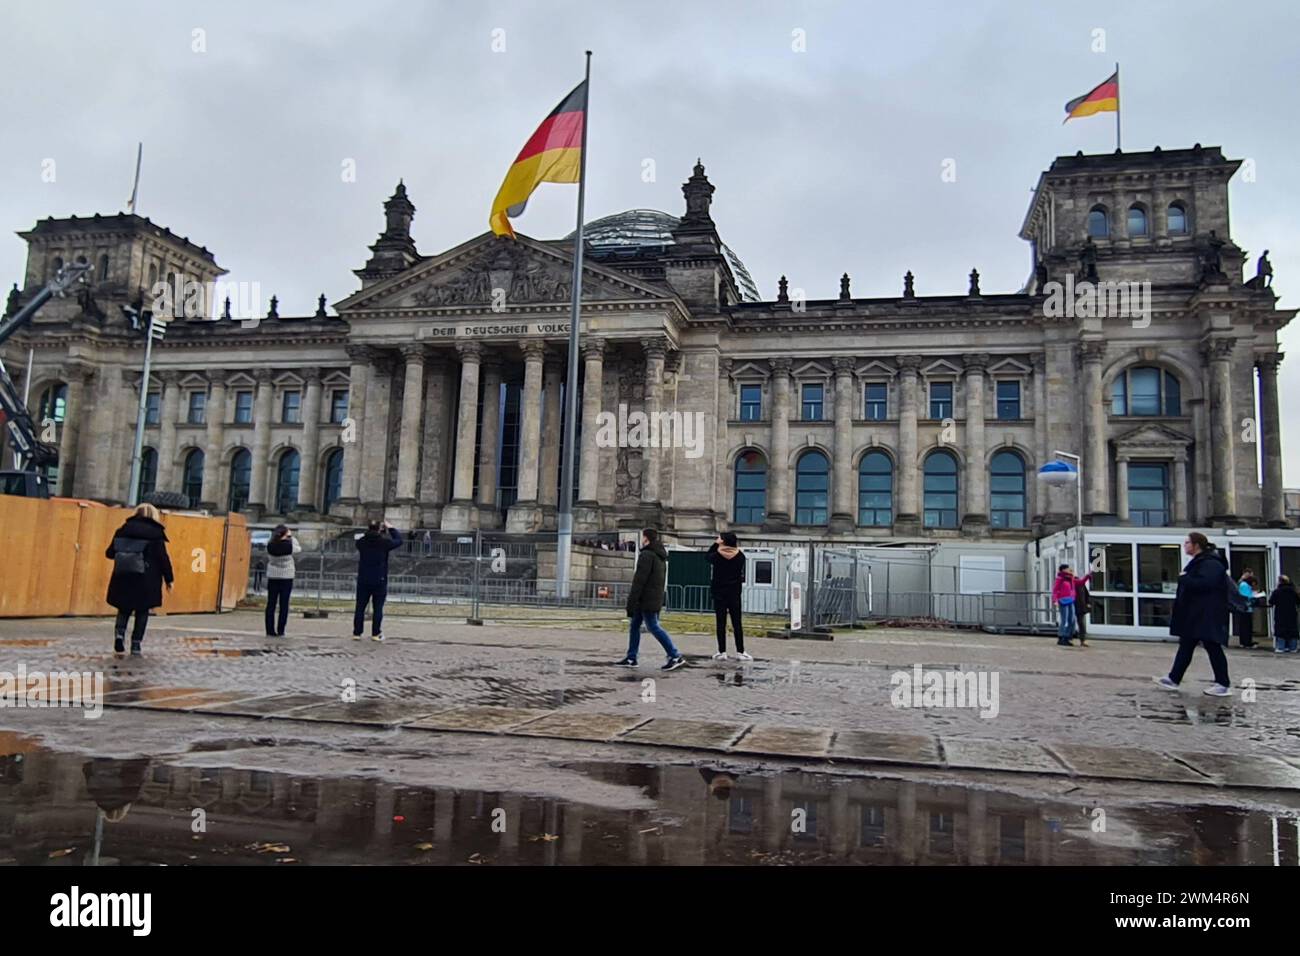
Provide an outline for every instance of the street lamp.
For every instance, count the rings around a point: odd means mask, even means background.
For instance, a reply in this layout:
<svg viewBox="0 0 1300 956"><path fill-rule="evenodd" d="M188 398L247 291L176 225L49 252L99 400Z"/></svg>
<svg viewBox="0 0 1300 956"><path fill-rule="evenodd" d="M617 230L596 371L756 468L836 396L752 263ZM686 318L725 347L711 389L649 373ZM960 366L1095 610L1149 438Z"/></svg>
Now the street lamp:
<svg viewBox="0 0 1300 956"><path fill-rule="evenodd" d="M1075 566L1076 572L1082 574L1087 563L1084 551L1082 532L1082 501L1081 456L1059 450L1054 450L1053 454L1059 459L1049 462L1040 467L1037 474L1040 481L1049 486L1063 486L1073 483L1076 488L1076 518L1075 525L1077 562Z"/></svg>
<svg viewBox="0 0 1300 956"><path fill-rule="evenodd" d="M152 356L152 346L155 339L161 341L165 333L166 325L151 314L142 310L136 318L144 321L147 315L148 334L146 340L140 389L140 394L128 491L128 507L134 508L138 503L142 464L143 444L147 413L147 405Z"/></svg>

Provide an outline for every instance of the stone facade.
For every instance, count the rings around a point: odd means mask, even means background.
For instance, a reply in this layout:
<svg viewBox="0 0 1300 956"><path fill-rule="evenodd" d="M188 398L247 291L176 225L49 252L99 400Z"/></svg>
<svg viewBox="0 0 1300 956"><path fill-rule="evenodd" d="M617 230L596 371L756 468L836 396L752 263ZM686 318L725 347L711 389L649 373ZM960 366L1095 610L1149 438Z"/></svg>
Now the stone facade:
<svg viewBox="0 0 1300 956"><path fill-rule="evenodd" d="M1039 485L1034 472L1060 450L1081 456L1084 518L1097 524L1285 524L1277 395L1278 331L1291 318L1261 277L1244 282L1245 255L1228 228L1228 182L1240 163L1199 145L1192 149L1058 158L1040 178L1022 229L1035 267L1022 290L985 294L974 271L965 296L919 296L910 272L898 298L853 298L848 274L836 299L803 300L782 279L775 300L757 301L741 264L722 243L710 212L714 188L699 164L684 186L685 216L638 210L591 230L584 263L575 527L581 534L649 524L696 536L732 526L749 537L887 541L957 536L1022 538L1073 523L1075 489ZM415 208L399 183L357 292L314 316L261 318L176 319L155 351L146 474L153 488L181 492L214 511L237 506L255 519L350 524L383 515L404 527L539 531L555 529L573 265L571 241L479 236L437 255L421 256L409 234ZM31 246L25 285L12 299L32 295L60 261L103 256L102 269L82 295L52 303L4 349L11 374L36 350L31 396L62 395L60 493L118 501L126 498L142 342L118 309L170 272L211 283L222 275L211 254L136 216L44 221L22 235ZM638 412L672 417L674 442L610 441L608 419ZM1109 282L1138 297L1120 301Z"/></svg>

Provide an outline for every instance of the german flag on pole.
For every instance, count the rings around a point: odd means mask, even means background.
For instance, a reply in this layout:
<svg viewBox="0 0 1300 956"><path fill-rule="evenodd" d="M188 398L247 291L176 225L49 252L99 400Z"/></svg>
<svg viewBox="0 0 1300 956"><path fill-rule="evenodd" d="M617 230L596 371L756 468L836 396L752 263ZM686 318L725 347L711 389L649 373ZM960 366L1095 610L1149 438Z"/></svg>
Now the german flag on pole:
<svg viewBox="0 0 1300 956"><path fill-rule="evenodd" d="M1119 106L1118 69L1112 76L1086 94L1069 101L1065 106L1066 117L1063 123L1071 119L1089 116L1101 112L1118 112Z"/></svg>
<svg viewBox="0 0 1300 956"><path fill-rule="evenodd" d="M509 218L517 218L523 213L528 199L537 186L543 182L564 183L578 183L581 175L581 156L587 105L587 83L585 79L554 109L531 136L511 166L493 203L489 222L492 230L497 235L515 237Z"/></svg>

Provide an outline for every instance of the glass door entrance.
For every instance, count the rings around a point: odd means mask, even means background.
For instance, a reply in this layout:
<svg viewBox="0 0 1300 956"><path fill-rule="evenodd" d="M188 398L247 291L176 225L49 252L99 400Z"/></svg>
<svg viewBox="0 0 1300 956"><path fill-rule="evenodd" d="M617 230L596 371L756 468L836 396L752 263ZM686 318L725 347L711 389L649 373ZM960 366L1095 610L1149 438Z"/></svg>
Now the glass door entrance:
<svg viewBox="0 0 1300 956"><path fill-rule="evenodd" d="M1255 577L1255 590L1268 596L1276 582L1276 574L1273 568L1269 548L1256 546L1231 546L1229 560L1230 571L1235 583L1239 583L1244 572L1249 569ZM1250 616L1252 639L1268 643L1271 639L1270 616L1264 599L1260 598ZM1232 632L1235 639L1230 643L1237 644L1242 634L1243 624L1238 615L1233 615Z"/></svg>

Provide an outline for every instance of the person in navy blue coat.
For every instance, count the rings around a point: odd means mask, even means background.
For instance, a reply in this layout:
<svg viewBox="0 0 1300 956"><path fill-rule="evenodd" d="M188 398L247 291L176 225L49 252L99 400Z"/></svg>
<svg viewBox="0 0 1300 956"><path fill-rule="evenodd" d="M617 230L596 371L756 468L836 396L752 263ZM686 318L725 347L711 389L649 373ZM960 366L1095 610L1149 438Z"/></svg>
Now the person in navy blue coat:
<svg viewBox="0 0 1300 956"><path fill-rule="evenodd" d="M1191 558L1180 575L1170 622L1170 634L1179 638L1179 645L1171 671L1166 677L1153 678L1157 684L1166 690L1177 690L1198 644L1204 646L1211 663L1215 682L1203 692L1207 695L1225 697L1232 693L1224 647L1228 644L1230 599L1229 594L1235 590L1225 558L1201 532L1190 532L1182 548Z"/></svg>
<svg viewBox="0 0 1300 956"><path fill-rule="evenodd" d="M356 547L359 554L356 599L353 628L353 640L359 640L362 636L367 605L373 603L372 626L372 641L383 641L382 625L383 609L387 594L389 554L401 545L403 540L399 531L389 526L386 521L371 521L367 531L356 539Z"/></svg>

